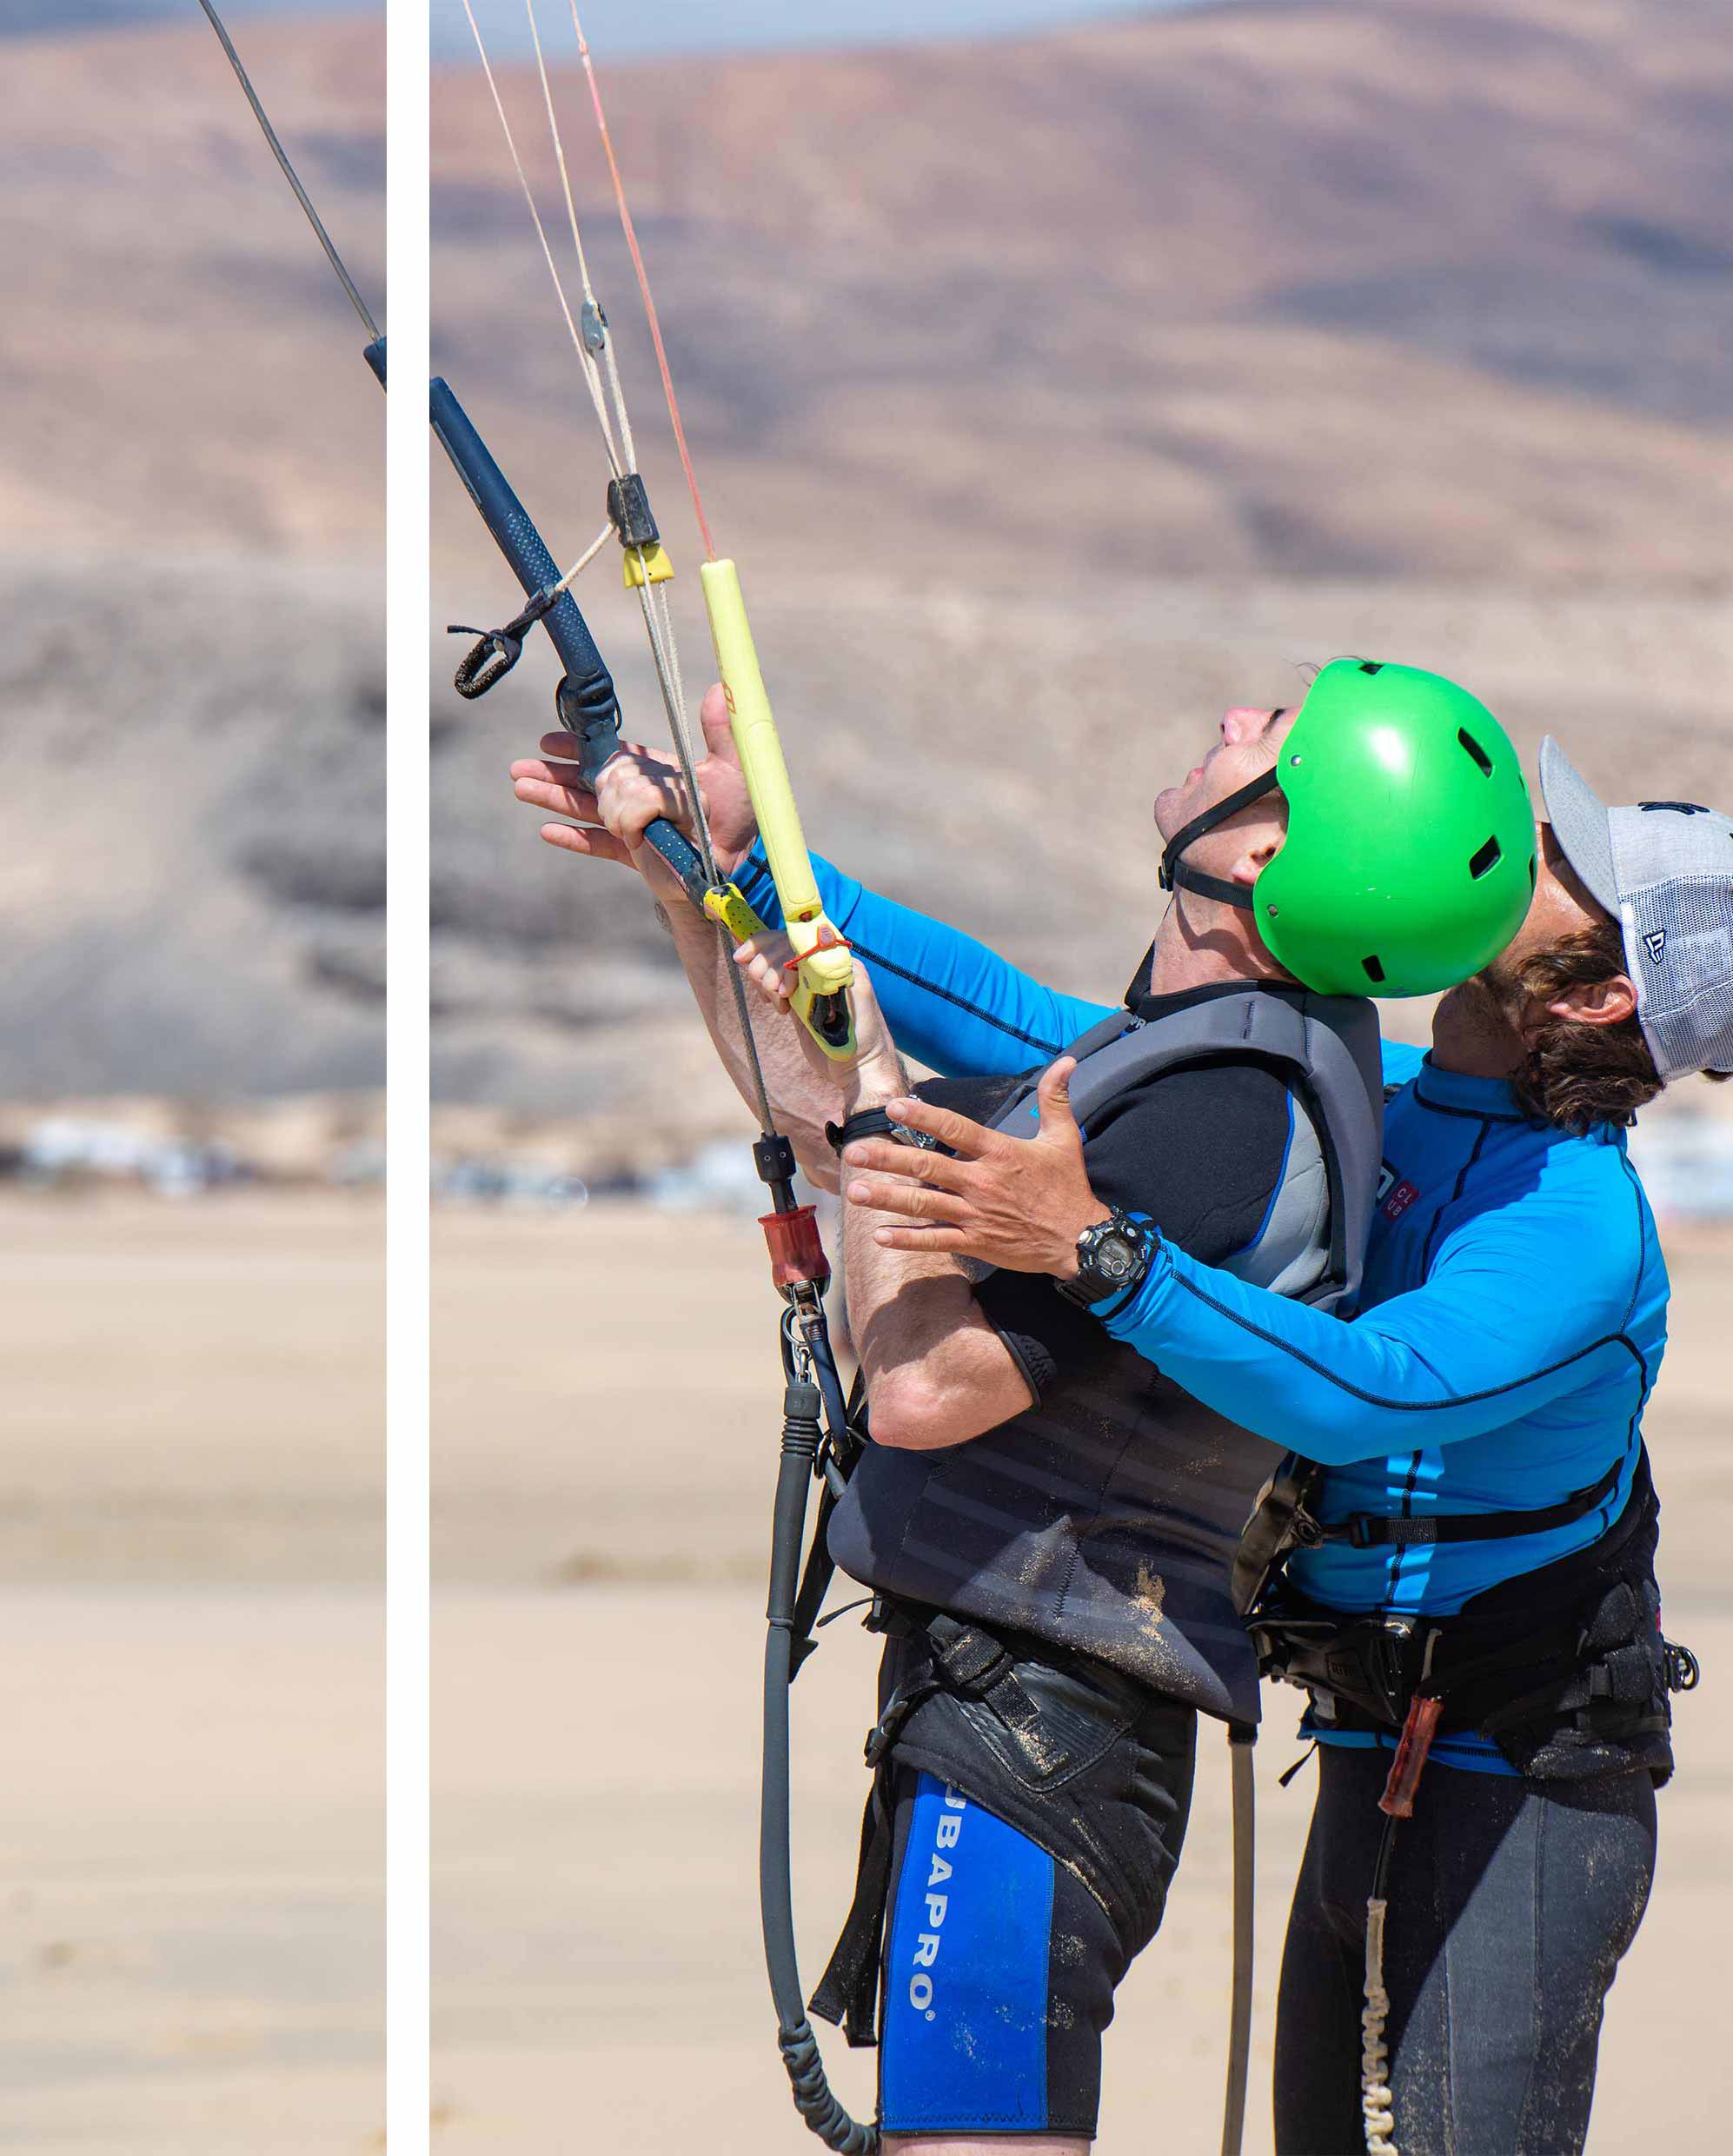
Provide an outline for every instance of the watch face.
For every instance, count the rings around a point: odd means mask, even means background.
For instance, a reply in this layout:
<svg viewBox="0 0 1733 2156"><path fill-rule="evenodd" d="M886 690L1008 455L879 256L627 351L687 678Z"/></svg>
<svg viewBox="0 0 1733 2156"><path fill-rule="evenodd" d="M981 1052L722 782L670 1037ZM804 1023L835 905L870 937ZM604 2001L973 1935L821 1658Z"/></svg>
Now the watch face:
<svg viewBox="0 0 1733 2156"><path fill-rule="evenodd" d="M1125 1241L1117 1236L1104 1239L1097 1252L1096 1261L1099 1270L1109 1279L1116 1280L1125 1277L1131 1270L1134 1262L1134 1254Z"/></svg>

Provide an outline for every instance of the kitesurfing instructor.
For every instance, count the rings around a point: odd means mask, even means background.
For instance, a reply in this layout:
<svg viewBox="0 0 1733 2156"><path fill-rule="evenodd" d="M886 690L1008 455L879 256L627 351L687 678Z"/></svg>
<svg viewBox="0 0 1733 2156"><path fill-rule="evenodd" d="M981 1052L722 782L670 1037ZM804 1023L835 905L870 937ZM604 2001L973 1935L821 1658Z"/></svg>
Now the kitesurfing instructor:
<svg viewBox="0 0 1733 2156"><path fill-rule="evenodd" d="M1574 2156L1587 2134L1604 1997L1645 1909L1655 1853L1655 1788L1671 1771L1667 1691L1696 1676L1690 1657L1662 1639L1654 1571L1657 1510L1640 1426L1664 1348L1667 1281L1651 1216L1624 1149L1623 1126L1670 1081L1733 1070L1733 822L1697 804L1658 799L1608 810L1550 740L1542 749L1541 888L1512 947L1438 1007L1431 1055L1389 1048L1384 1170L1357 1320L1303 1309L1155 1240L1136 1277L1091 1306L1102 1325L1219 1411L1295 1448L1285 1568L1255 1607L1252 1627L1265 1666L1310 1691L1306 1732L1320 1740L1320 1787L1283 1964L1276 2060L1277 2148L1285 2156L1345 2156L1393 2130L1405 2156ZM1040 1136L1018 1148L915 1100L889 1111L962 1159L867 1143L849 1194L880 1222L888 1209L926 1226L882 1231L892 1243L1070 1278L1079 1235L1099 1233L1112 1198L1092 1193L1059 1066L1044 1081ZM986 1013L1016 1023L1018 1059L1042 991L970 948L958 955L975 1005L967 1049L979 1056ZM946 968L933 965L945 932L869 899L850 922L892 961L919 948L940 1026ZM1360 2017L1379 1993L1370 2051ZM1366 1956L1371 1905L1383 1951Z"/></svg>

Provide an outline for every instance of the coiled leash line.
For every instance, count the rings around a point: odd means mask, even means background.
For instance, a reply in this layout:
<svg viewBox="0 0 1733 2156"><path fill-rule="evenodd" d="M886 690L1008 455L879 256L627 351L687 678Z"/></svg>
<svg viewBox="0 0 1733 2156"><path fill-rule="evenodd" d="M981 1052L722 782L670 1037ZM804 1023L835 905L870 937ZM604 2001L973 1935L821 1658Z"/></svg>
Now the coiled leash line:
<svg viewBox="0 0 1733 2156"><path fill-rule="evenodd" d="M782 1435L774 1496L764 1665L760 1853L760 1913L767 1969L778 2020L778 2042L798 2113L810 2129L840 2156L873 2156L879 2145L878 2128L853 2119L830 2089L800 1981L793 1910L790 1840L790 1687L813 1643L808 1628L830 1569L822 1536L832 1492L827 1487L805 1583L800 1580L807 1507L812 1480L824 1472L827 1448L845 1474L855 1441L848 1431L822 1307L822 1280L791 1289L782 1326L785 1387ZM808 1592L816 1566L818 1595Z"/></svg>

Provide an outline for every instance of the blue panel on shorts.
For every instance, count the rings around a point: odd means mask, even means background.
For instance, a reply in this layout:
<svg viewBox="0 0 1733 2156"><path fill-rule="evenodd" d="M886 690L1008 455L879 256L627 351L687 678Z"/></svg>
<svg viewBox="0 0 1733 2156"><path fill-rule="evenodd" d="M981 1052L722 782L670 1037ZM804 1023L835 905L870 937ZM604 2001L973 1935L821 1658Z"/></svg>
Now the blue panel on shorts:
<svg viewBox="0 0 1733 2156"><path fill-rule="evenodd" d="M1047 2023L1054 1860L1020 1833L928 1773L920 1778L887 1943L880 2098L882 2122L887 2130L1034 2128L1047 2125Z"/></svg>

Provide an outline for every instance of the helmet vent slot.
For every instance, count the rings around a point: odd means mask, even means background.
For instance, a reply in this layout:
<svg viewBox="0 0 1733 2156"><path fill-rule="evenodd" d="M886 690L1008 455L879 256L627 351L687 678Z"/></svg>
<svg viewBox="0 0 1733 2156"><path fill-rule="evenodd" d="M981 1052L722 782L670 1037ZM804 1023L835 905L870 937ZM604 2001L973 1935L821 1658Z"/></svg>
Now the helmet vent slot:
<svg viewBox="0 0 1733 2156"><path fill-rule="evenodd" d="M1384 662L1362 662L1359 665L1359 671L1367 675L1375 675L1380 672Z"/></svg>
<svg viewBox="0 0 1733 2156"><path fill-rule="evenodd" d="M1375 955L1364 957L1361 962L1369 980L1375 984L1382 984L1386 977L1384 969L1379 959Z"/></svg>
<svg viewBox="0 0 1733 2156"><path fill-rule="evenodd" d="M1497 839L1494 835L1471 856L1469 865L1471 879L1479 880L1498 864L1502 858L1502 848Z"/></svg>
<svg viewBox="0 0 1733 2156"><path fill-rule="evenodd" d="M1464 729L1459 729L1457 737L1460 743L1484 775L1491 777L1493 770L1492 761L1479 742Z"/></svg>

